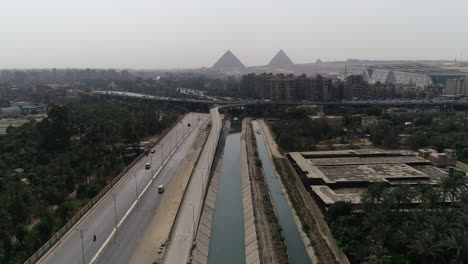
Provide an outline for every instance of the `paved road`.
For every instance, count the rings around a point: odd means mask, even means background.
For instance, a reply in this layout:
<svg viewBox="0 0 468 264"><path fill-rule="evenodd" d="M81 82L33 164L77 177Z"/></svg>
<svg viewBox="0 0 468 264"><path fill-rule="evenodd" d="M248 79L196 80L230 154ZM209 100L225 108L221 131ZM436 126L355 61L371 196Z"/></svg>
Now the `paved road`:
<svg viewBox="0 0 468 264"><path fill-rule="evenodd" d="M188 186L178 215L176 221L174 229L166 255L164 262L170 264L177 264L186 263L189 256L190 250L199 218L203 199L203 194L206 190L209 173L220 134L221 128L221 119L217 108L212 108L210 112L212 121L212 127L206 143Z"/></svg>
<svg viewBox="0 0 468 264"><path fill-rule="evenodd" d="M198 135L198 131L193 131L185 140L185 142L174 153L172 157L166 164L157 177L151 184L148 190L140 200L138 205L119 229L116 237L109 244L99 259L97 263L129 263L141 240L159 206L160 202L164 195L158 193L158 186L162 184L167 186L169 182L182 162L189 152ZM208 119L209 115L203 115L200 120L200 126ZM199 130L198 126L195 130Z"/></svg>
<svg viewBox="0 0 468 264"><path fill-rule="evenodd" d="M162 163L166 164L168 169L161 170L165 175L161 174L162 182L168 180L170 172L174 170L172 167L177 167L176 163L172 162L172 157L179 157L178 151L175 151L177 145L186 152L195 137L198 133L197 122L202 122L207 119L207 115L190 113L183 118L161 141L155 148L155 153L142 158L120 181L96 206L63 237L59 243L41 258L37 263L57 263L78 264L91 262L106 241L115 231L116 221L120 229L126 216L135 203L137 196L141 199L141 195L150 181L157 175ZM146 170L143 165L148 162L152 164L151 170ZM93 235L96 235L97 240L93 243ZM190 128L187 123L191 123ZM174 156L169 155L174 152Z"/></svg>

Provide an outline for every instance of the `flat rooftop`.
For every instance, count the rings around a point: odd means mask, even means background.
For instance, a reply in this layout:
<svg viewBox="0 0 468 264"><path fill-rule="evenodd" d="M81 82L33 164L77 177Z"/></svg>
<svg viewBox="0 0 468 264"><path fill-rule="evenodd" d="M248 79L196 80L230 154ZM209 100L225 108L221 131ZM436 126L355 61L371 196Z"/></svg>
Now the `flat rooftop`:
<svg viewBox="0 0 468 264"><path fill-rule="evenodd" d="M432 165L430 161L418 156L416 152L405 150L361 149L355 150L322 151L304 152L295 152L289 153L290 159L296 171L301 177L314 196L326 207L338 201L347 201L358 204L361 200L361 197L369 184L379 182L387 184L391 188L405 184L413 185L422 184L438 185L443 177L447 176L447 172Z"/></svg>

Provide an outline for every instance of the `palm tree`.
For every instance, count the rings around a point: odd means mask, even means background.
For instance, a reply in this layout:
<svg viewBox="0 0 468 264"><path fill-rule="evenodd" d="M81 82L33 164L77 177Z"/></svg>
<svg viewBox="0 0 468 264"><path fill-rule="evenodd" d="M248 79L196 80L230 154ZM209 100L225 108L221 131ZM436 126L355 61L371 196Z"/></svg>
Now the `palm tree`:
<svg viewBox="0 0 468 264"><path fill-rule="evenodd" d="M416 188L416 192L419 199L422 205L423 204L426 202L426 201L431 191L433 191L433 187L431 185L427 184L418 184Z"/></svg>
<svg viewBox="0 0 468 264"><path fill-rule="evenodd" d="M463 261L462 257L468 250L468 235L466 231L458 229L452 229L449 236L447 238L445 242L448 246L448 248L453 249L456 251L456 263L463 263Z"/></svg>
<svg viewBox="0 0 468 264"><path fill-rule="evenodd" d="M441 253L443 252L443 248L441 242L436 241L434 233L431 231L423 230L425 231L420 232L415 235L415 239L413 244L409 246L410 250L408 254L412 256L416 259L420 259L423 260L419 263L437 263L436 261L441 258Z"/></svg>
<svg viewBox="0 0 468 264"><path fill-rule="evenodd" d="M413 194L409 185L400 185L398 186L392 190L391 194L395 200L395 201L397 205L397 212L399 212L403 204L407 204L410 203L414 195Z"/></svg>
<svg viewBox="0 0 468 264"><path fill-rule="evenodd" d="M374 183L369 185L369 186L364 194L364 201L368 201L371 203L376 203L378 204L382 202L384 196L387 191L388 186L384 183Z"/></svg>

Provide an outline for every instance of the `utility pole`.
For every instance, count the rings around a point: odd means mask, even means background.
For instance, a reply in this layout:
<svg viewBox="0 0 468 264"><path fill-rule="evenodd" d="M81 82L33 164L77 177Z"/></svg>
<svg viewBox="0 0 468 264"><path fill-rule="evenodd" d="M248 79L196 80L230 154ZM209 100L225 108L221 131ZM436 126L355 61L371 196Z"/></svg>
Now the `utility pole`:
<svg viewBox="0 0 468 264"><path fill-rule="evenodd" d="M82 248L82 258L83 264L85 264L85 259L84 244L83 239L84 235L84 231L87 231L87 229L77 229L79 228L75 229L80 231L81 242Z"/></svg>
<svg viewBox="0 0 468 264"><path fill-rule="evenodd" d="M161 140L161 168L163 164L164 148L163 142Z"/></svg>
<svg viewBox="0 0 468 264"><path fill-rule="evenodd" d="M136 199L138 202L138 189L137 185L136 172L134 174L135 185L136 195Z"/></svg>
<svg viewBox="0 0 468 264"><path fill-rule="evenodd" d="M116 199L116 196L113 192L112 196L113 196L114 205L114 209L115 223L115 239L116 241L117 233L118 224L117 215Z"/></svg>

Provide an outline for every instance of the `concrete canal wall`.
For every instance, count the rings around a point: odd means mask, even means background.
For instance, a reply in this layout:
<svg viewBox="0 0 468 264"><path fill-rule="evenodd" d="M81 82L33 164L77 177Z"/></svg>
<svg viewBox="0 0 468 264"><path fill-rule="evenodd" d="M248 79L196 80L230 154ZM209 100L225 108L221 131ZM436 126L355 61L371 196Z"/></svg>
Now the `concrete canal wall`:
<svg viewBox="0 0 468 264"><path fill-rule="evenodd" d="M240 155L242 187L242 196L243 212L244 222L245 244L245 264L259 264L260 262L256 228L255 225L255 221L253 209L252 197L249 172L247 153L247 148L246 143L245 134L247 127L247 123L245 118L242 123L242 131L240 143L241 145L240 151Z"/></svg>

